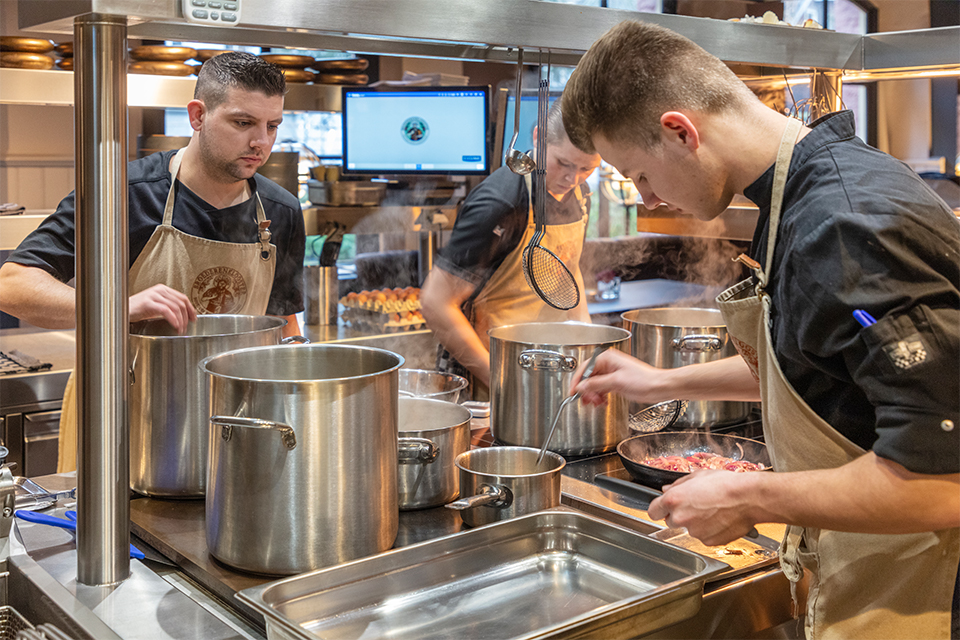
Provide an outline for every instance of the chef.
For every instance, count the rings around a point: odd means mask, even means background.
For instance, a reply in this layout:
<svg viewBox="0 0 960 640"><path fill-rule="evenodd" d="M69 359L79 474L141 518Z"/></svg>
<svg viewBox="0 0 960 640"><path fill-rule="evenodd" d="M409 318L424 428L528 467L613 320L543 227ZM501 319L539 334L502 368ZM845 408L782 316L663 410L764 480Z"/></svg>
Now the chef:
<svg viewBox="0 0 960 640"><path fill-rule="evenodd" d="M755 523L776 522L789 525L779 556L785 575L793 582L810 575L804 631L811 638L947 638L957 634L957 587L960 535L960 224L947 206L905 165L858 140L851 112L833 113L808 126L763 106L723 63L679 34L651 24L625 21L604 34L581 60L563 95L564 123L575 146L599 154L635 183L645 203L712 221L739 193L758 204L760 215L750 256L741 257L754 276L723 293L717 300L741 357L661 371L612 349L601 356L590 379L573 381L586 402L597 404L611 391L646 404L673 399L762 401L764 434L777 473L695 472L670 486L650 505L649 514L714 546L742 537Z"/></svg>
<svg viewBox="0 0 960 640"><path fill-rule="evenodd" d="M485 399L490 377L488 329L521 322L589 321L585 296L581 296L580 305L568 311L557 310L542 301L525 280L521 255L535 232L532 176L519 176L504 165L471 191L459 210L450 241L439 255L422 288L421 299L423 315L441 346L438 369L471 377L473 399ZM589 188L584 181L600 164L597 153L584 153L570 143L564 130L560 106L557 100L547 115L545 177L547 195L545 205L547 223L541 244L559 257L573 274L582 293L584 289L579 267L589 207ZM534 144L540 132L534 129Z"/></svg>
<svg viewBox="0 0 960 640"><path fill-rule="evenodd" d="M130 261L129 282L129 321L164 317L182 334L198 312L282 316L288 321L283 335L299 334L296 313L303 310L301 277L305 242L303 216L298 199L278 185L255 172L269 158L283 114L285 82L281 69L251 54L231 51L207 60L200 70L193 99L186 106L194 134L185 149L158 153L127 164ZM20 244L0 269L0 309L37 326L56 330L75 327L76 291L66 283L74 277L75 230L73 193L62 201L57 210ZM60 434L59 472L75 469L76 447L75 395L72 376L66 390Z"/></svg>

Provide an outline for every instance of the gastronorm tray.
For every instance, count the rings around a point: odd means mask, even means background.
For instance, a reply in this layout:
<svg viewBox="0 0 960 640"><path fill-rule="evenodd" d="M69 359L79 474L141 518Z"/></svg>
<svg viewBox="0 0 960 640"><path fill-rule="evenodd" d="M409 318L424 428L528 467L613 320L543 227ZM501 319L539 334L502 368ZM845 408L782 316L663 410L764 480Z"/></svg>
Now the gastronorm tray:
<svg viewBox="0 0 960 640"><path fill-rule="evenodd" d="M724 564L562 506L466 531L326 569L311 572L240 591L237 597L264 615L269 640L362 638L435 639L576 638L580 637L633 638L690 618L699 610L705 581L728 567Z"/></svg>

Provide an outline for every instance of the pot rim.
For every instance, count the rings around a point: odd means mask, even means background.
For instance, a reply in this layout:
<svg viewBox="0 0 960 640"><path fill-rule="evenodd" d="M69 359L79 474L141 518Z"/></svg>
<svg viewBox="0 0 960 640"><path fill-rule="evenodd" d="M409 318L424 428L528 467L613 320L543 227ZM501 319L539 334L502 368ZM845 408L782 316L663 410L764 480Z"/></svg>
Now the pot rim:
<svg viewBox="0 0 960 640"><path fill-rule="evenodd" d="M523 474L492 473L477 471L466 467L461 464L461 459L477 451L484 451L494 449L504 451L529 451L539 455L540 448L513 446L492 446L475 449L472 449L463 453L459 454L455 460L455 464L460 470L471 474L475 476L491 478L509 478L514 479L533 478L554 475L560 473L565 466L566 461L561 455L549 450L546 451L544 459L550 458L554 460L559 459L560 463L557 467L542 472Z"/></svg>
<svg viewBox="0 0 960 640"><path fill-rule="evenodd" d="M443 434L457 429L464 428L470 429L472 418L472 413L467 409L456 403L425 397L410 397L400 396L398 402L398 434L402 437L418 437L411 434ZM457 411L462 409L462 413L466 416L466 420L445 426L420 429L405 429L399 423L399 403L407 403L411 404L420 403L451 405L458 408Z"/></svg>
<svg viewBox="0 0 960 640"><path fill-rule="evenodd" d="M148 335L129 331L129 338L148 341L171 340L196 340L210 338L216 338L245 335L281 330L289 323L286 319L274 316L237 314L199 314L198 318L264 318L278 322L276 326L237 331L199 335L172 335L168 336L154 335ZM148 322L162 319L161 317L139 322ZM131 323L130 327L139 323Z"/></svg>
<svg viewBox="0 0 960 640"><path fill-rule="evenodd" d="M630 340L631 336L629 331L620 327L599 324L580 322L542 322L538 323L519 323L495 327L488 330L487 334L491 341L495 340L509 344L520 344L541 347L570 348L593 347L600 345L615 345ZM581 327L598 327L605 331L612 330L616 334L622 332L619 339L583 341L564 343L523 340L495 336L494 332L505 332L516 327L547 326L557 326L559 325Z"/></svg>
<svg viewBox="0 0 960 640"><path fill-rule="evenodd" d="M322 343L295 345L272 345L242 348L219 353L207 357L201 360L198 365L203 373L224 379L248 382L279 384L303 384L330 383L361 379L368 377L388 374L401 368L404 362L404 358L398 354L384 349L366 346ZM399 361L392 366L376 372L353 376L318 378L279 379L239 376L210 371L207 365L215 359L241 353L279 349L287 349L312 350L317 348L332 349L346 349L360 351L373 351L390 355Z"/></svg>
<svg viewBox="0 0 960 640"><path fill-rule="evenodd" d="M647 308L635 309L623 312L620 315L622 320L633 325L657 327L666 327L680 329L721 329L726 328L726 323L723 322L722 313L717 309L705 307L653 307ZM689 312L699 312L703 311L720 314L721 323L717 324L700 324L694 323L688 324L684 324L657 322L642 322L629 317L627 315L643 312L651 312L654 311Z"/></svg>

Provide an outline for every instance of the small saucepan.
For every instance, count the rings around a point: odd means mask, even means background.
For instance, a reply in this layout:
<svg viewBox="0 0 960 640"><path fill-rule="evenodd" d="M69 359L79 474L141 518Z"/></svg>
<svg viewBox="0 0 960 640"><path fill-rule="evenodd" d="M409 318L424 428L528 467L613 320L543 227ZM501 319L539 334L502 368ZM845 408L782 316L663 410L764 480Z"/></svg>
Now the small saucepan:
<svg viewBox="0 0 960 640"><path fill-rule="evenodd" d="M688 473L662 469L645 464L644 460L665 456L678 456L685 457L700 453L714 453L737 461L741 460L764 465L766 471L771 469L771 461L765 443L737 436L694 431L652 433L635 436L622 441L617 447L617 451L625 468L636 482L660 490L665 485L670 484L683 477Z"/></svg>
<svg viewBox="0 0 960 640"><path fill-rule="evenodd" d="M565 459L557 453L547 451L539 466L536 462L541 450L530 447L493 447L470 450L458 456L455 463L459 469L460 499L444 506L459 511L464 524L473 527L508 519L513 517L559 506L561 489L561 472L565 465Z"/></svg>
<svg viewBox="0 0 960 640"><path fill-rule="evenodd" d="M472 415L468 409L454 403L426 398L400 397L398 404L399 453L398 462L398 486L400 511L439 506L457 498L459 494L458 470L455 466L456 457L470 449L470 426Z"/></svg>

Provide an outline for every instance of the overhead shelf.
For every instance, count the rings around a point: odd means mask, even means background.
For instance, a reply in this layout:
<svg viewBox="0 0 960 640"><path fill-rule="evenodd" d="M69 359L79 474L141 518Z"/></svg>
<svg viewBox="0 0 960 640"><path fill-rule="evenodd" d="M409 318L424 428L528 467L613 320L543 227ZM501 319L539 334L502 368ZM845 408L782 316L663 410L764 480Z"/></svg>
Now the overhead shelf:
<svg viewBox="0 0 960 640"><path fill-rule="evenodd" d="M695 17L635 12L531 0L330 0L288 1L244 0L241 24L233 28L190 24L182 17L179 0L43 0L18 0L19 23L22 30L52 33L72 33L74 16L90 13L128 16L128 37L316 49L333 49L371 54L500 61L515 61L517 47L550 50L554 64L574 64L596 39L621 20L636 19L657 23L683 34L726 62L762 66L857 70L884 69L893 66L934 66L960 63L960 27L861 36L815 29L734 22Z"/></svg>
<svg viewBox="0 0 960 640"><path fill-rule="evenodd" d="M0 98L1 104L42 105L74 105L74 73L70 71L51 70L47 71L5 68L0 68L0 84L3 88ZM192 77L177 77L137 74L127 74L127 105L136 107L183 108L193 98L196 79ZM290 83L285 98L285 111L341 111L341 86L296 84Z"/></svg>

